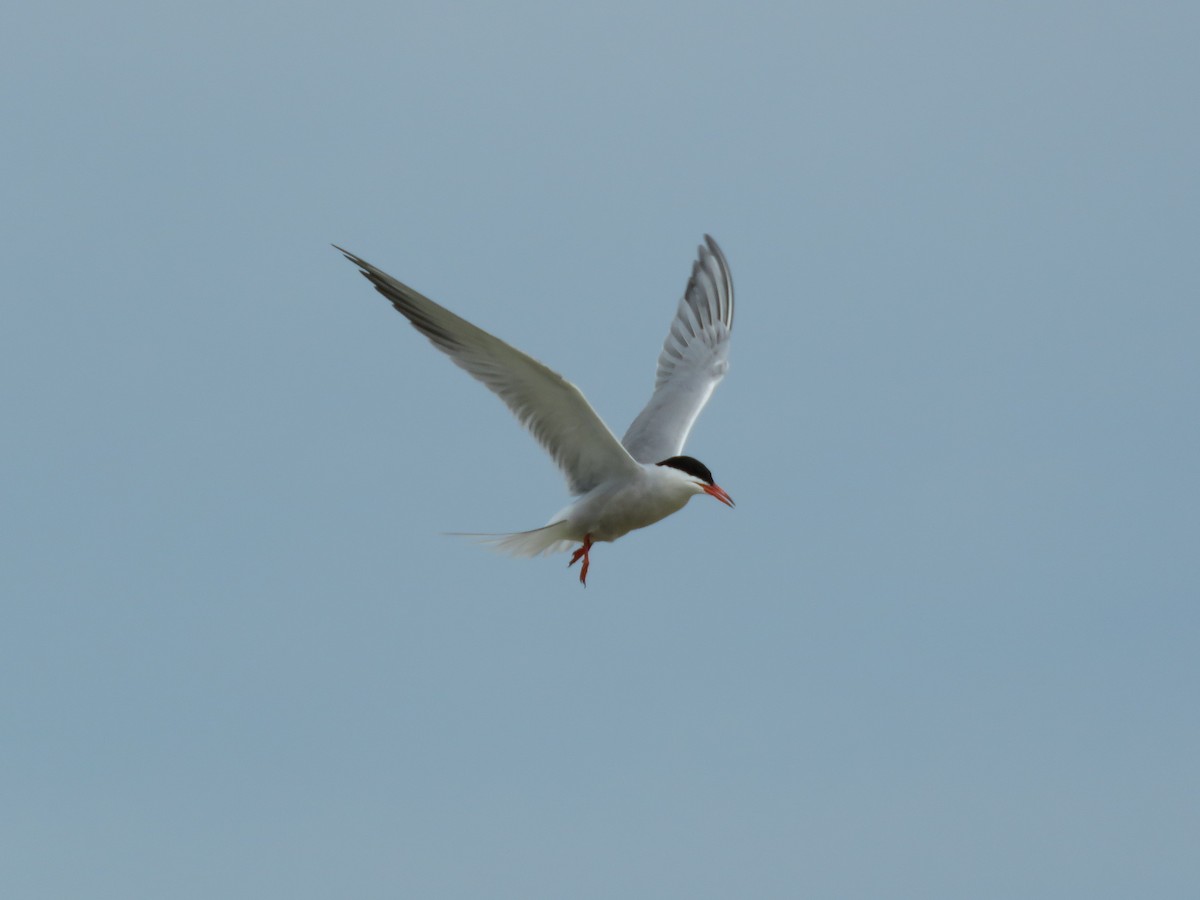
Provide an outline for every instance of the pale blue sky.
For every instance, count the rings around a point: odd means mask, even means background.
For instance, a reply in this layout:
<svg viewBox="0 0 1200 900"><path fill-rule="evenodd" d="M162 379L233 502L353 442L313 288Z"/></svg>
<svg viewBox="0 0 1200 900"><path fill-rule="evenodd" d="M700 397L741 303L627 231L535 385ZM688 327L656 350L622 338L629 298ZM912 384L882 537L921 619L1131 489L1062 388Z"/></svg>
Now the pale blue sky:
<svg viewBox="0 0 1200 900"><path fill-rule="evenodd" d="M0 483L0 895L25 898L638 897L1189 898L1200 881L1199 363L1200 329L1200 14L1192 3L352 3L64 4L14 6L0 38L5 130L2 196L4 477ZM567 374L619 433L647 398L664 333L704 231L725 248L740 300L731 370L688 444L739 502L734 512L710 501L596 552L586 593L561 559L509 561L441 534L537 527L567 499L556 470L493 397L438 355L328 245L334 240Z"/></svg>

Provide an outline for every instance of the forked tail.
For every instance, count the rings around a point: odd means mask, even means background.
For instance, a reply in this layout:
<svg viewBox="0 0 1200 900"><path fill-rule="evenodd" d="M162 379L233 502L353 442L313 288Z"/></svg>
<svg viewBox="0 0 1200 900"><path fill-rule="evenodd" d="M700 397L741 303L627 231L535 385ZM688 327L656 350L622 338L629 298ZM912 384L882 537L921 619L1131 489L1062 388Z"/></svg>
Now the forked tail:
<svg viewBox="0 0 1200 900"><path fill-rule="evenodd" d="M541 528L523 532L494 534L450 533L454 536L471 538L495 551L516 557L531 557L569 551L574 543L568 536L568 523L564 520L555 522Z"/></svg>

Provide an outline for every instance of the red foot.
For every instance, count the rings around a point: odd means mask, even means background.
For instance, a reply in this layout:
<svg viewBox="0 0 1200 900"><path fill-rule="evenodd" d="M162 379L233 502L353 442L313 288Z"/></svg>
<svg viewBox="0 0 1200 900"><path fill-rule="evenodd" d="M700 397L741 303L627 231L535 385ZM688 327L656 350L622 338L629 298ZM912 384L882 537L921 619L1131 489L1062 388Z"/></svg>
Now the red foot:
<svg viewBox="0 0 1200 900"><path fill-rule="evenodd" d="M580 581L586 588L586 579L590 564L589 555L589 551L592 545L590 534L585 534L584 540L581 548L575 551L567 567L572 566L582 558L583 562L580 573Z"/></svg>

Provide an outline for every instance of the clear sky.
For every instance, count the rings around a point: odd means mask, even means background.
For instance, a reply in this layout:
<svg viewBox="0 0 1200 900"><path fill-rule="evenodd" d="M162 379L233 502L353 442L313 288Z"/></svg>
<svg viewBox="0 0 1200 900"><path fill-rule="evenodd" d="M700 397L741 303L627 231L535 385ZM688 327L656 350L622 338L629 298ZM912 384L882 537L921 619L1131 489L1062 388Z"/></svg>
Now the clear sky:
<svg viewBox="0 0 1200 900"><path fill-rule="evenodd" d="M66 3L15 4L0 36L3 107L0 554L0 895L16 898L1122 898L1193 898L1200 880L1200 423L1200 62L1200 13L1194 3L310 3ZM669 521L596 549L586 592L561 558L510 561L440 533L535 528L568 500L556 470L496 399L429 347L328 244L340 243L568 375L619 434L649 396L657 353L704 231L722 243L739 293L731 368L688 445L739 502L735 511L702 497Z"/></svg>

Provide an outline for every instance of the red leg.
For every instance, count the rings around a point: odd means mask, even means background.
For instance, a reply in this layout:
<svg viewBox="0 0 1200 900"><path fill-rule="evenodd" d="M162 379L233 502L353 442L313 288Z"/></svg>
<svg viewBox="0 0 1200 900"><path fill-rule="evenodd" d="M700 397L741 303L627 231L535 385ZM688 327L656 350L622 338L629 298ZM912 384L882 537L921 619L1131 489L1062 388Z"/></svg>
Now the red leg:
<svg viewBox="0 0 1200 900"><path fill-rule="evenodd" d="M580 573L580 581L586 588L586 579L590 564L589 551L592 545L590 534L585 534L584 540L581 548L575 551L567 567L572 566L582 558L583 562Z"/></svg>

